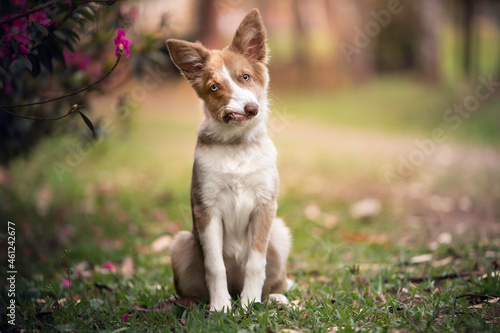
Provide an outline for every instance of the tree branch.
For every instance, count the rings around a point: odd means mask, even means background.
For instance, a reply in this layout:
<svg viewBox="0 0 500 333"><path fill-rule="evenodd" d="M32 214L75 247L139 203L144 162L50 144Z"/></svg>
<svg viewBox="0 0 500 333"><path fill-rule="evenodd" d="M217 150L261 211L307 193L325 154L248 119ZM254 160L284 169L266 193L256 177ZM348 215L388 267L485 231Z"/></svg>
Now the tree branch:
<svg viewBox="0 0 500 333"><path fill-rule="evenodd" d="M68 116L74 112L79 108L78 104L74 104L71 108L65 115L58 117L47 118L39 117L26 116L13 113L0 107L0 111L10 114L14 116L26 119L35 120L57 120L62 119Z"/></svg>
<svg viewBox="0 0 500 333"><path fill-rule="evenodd" d="M5 111L4 109L9 109L21 107L25 107L43 104L56 101L62 99L72 96L76 95L95 86L104 80L114 71L118 64L122 56L122 52L120 52L113 67L102 77L93 83L87 86L67 94L57 97L37 102L28 103L15 105L0 105L0 110ZM11 114L16 115L16 114L9 112ZM61 118L56 118L59 119Z"/></svg>
<svg viewBox="0 0 500 333"><path fill-rule="evenodd" d="M25 11L21 13L15 15L7 19L1 20L0 22L0 26L17 20L21 18L26 17L45 8L55 4L59 2L63 2L65 0L52 0L28 10ZM87 3L94 2L98 3L100 2L105 3L110 2L114 2L116 1L108 0L91 0L87 1L83 0L85 1L77 1L75 2ZM120 0L115 0L118 1L122 1Z"/></svg>

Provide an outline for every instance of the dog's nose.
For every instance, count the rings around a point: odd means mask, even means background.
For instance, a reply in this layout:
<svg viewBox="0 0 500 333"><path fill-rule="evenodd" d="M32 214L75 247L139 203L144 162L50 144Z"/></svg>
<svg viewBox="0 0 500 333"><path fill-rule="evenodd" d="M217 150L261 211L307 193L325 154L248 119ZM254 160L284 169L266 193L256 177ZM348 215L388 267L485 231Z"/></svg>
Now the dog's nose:
<svg viewBox="0 0 500 333"><path fill-rule="evenodd" d="M247 115L252 116L253 116L257 115L259 110L259 106L255 103L249 103L244 106L244 111Z"/></svg>

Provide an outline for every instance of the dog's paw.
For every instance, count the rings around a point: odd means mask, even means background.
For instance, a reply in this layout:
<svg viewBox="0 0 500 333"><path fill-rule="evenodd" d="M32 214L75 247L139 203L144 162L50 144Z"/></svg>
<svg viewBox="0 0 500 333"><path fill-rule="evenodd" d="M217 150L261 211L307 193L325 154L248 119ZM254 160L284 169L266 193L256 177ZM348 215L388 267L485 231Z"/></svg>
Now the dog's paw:
<svg viewBox="0 0 500 333"><path fill-rule="evenodd" d="M227 298L218 298L220 299L211 300L210 306L210 310L212 311L223 312L229 312L231 308L231 300Z"/></svg>
<svg viewBox="0 0 500 333"><path fill-rule="evenodd" d="M285 295L281 294L269 294L268 301L268 302L272 303L273 302L277 302L277 304L282 305L287 305L290 303Z"/></svg>
<svg viewBox="0 0 500 333"><path fill-rule="evenodd" d="M246 292L245 293L245 289L240 296L242 307L246 310L247 310L251 303L261 303L261 301L260 292L255 294L254 296L250 295L250 293Z"/></svg>

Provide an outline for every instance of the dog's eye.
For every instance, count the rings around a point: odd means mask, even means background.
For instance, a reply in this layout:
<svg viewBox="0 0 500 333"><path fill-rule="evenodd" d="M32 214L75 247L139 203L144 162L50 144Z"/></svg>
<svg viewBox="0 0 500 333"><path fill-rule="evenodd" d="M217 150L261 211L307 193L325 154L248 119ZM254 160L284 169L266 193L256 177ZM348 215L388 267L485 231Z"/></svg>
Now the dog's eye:
<svg viewBox="0 0 500 333"><path fill-rule="evenodd" d="M250 80L250 76L248 74L244 74L243 76L243 80L245 81L249 81Z"/></svg>
<svg viewBox="0 0 500 333"><path fill-rule="evenodd" d="M210 87L210 90L214 92L218 91L219 89L219 88L216 84L212 84Z"/></svg>

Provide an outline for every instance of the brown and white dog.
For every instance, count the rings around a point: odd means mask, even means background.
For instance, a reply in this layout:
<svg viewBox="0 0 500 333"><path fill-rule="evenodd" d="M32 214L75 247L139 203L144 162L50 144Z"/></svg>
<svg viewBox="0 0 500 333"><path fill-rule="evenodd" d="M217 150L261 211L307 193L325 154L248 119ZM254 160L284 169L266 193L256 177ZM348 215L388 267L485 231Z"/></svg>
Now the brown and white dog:
<svg viewBox="0 0 500 333"><path fill-rule="evenodd" d="M260 302L272 293L287 286L285 269L291 241L290 231L276 215L279 178L276 164L277 152L267 133L266 124L269 113L267 95L268 83L266 30L258 10L254 8L243 20L237 30L231 44L222 50L208 50L199 43L170 39L166 41L172 60L187 79L204 103L205 119L200 126L195 150L191 189L191 200L193 223L192 232L183 231L176 236L171 251L175 285L178 294L183 297L210 298L210 310L228 311L231 307L231 296L239 295L245 309L252 302Z"/></svg>

